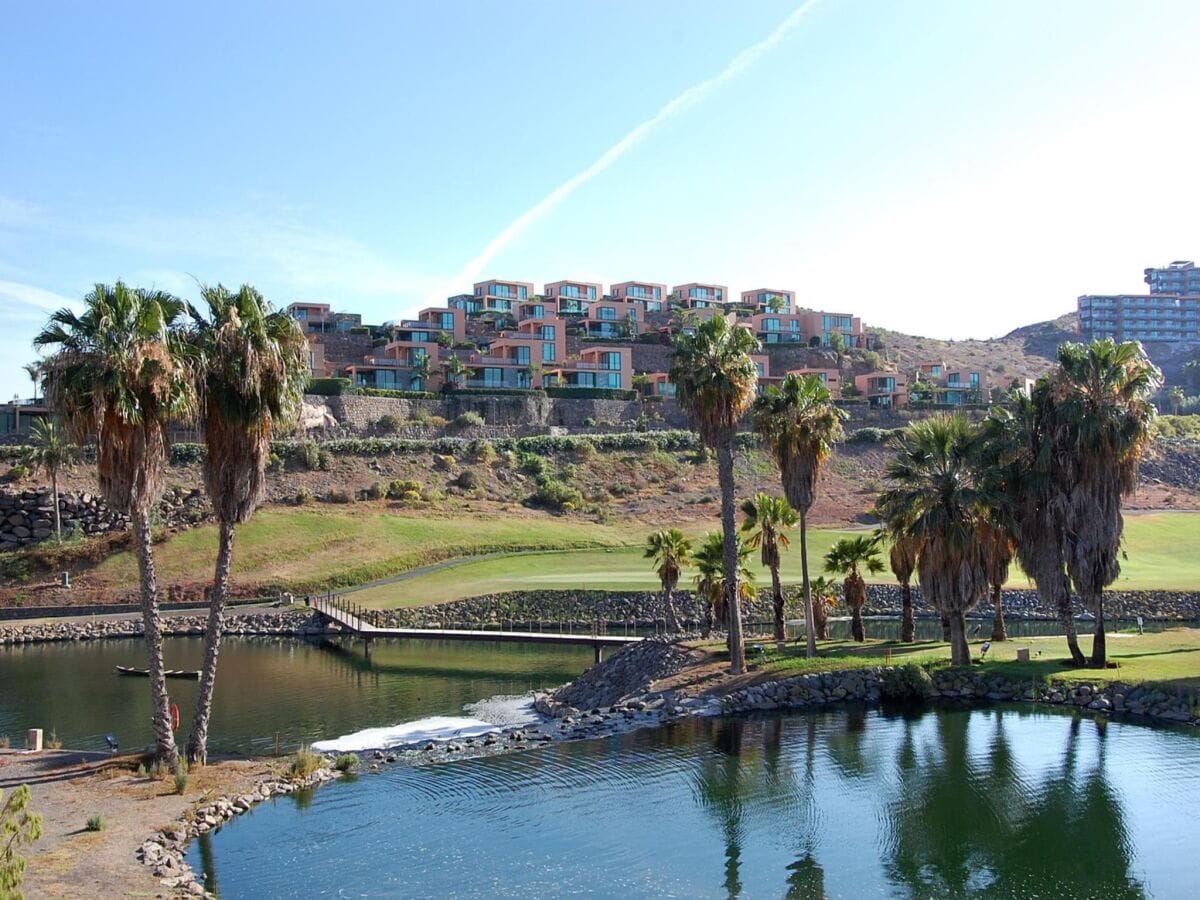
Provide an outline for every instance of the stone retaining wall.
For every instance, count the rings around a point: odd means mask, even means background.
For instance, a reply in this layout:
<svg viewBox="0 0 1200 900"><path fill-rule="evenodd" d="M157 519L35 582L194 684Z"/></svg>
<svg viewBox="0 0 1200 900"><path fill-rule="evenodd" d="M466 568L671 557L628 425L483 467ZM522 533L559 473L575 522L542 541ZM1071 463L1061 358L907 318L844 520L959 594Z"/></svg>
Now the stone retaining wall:
<svg viewBox="0 0 1200 900"><path fill-rule="evenodd" d="M0 646L33 643L65 641L82 641L109 638L138 638L145 633L141 619L95 620L0 625ZM324 634L328 632L321 617L306 608L294 610L226 617L224 628L225 636L275 636L294 637ZM163 636L203 636L208 618L204 615L164 617L160 622Z"/></svg>
<svg viewBox="0 0 1200 900"><path fill-rule="evenodd" d="M0 552L13 550L38 543L51 537L54 532L54 510L52 493L48 490L32 490L16 491L0 490ZM64 537L75 533L93 535L125 530L129 525L129 516L110 510L99 496L86 492L62 492L59 497L59 508ZM202 489L176 489L168 492L159 504L158 513L161 522L169 527L194 525L211 517L211 509Z"/></svg>

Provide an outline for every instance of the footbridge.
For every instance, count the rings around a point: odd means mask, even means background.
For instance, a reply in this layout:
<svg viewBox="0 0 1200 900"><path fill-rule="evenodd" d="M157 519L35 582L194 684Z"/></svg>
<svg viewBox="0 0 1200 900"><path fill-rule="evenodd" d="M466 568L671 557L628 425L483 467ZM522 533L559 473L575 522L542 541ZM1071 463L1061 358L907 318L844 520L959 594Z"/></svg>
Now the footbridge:
<svg viewBox="0 0 1200 900"><path fill-rule="evenodd" d="M587 646L593 648L596 663L600 662L605 648L617 647L644 640L643 636L607 634L598 626L593 626L591 633L573 633L533 631L399 627L379 626L368 620L371 612L339 596L310 597L309 605L327 621L338 626L342 631L364 640L366 655L370 656L371 641L377 638L549 644L572 646Z"/></svg>

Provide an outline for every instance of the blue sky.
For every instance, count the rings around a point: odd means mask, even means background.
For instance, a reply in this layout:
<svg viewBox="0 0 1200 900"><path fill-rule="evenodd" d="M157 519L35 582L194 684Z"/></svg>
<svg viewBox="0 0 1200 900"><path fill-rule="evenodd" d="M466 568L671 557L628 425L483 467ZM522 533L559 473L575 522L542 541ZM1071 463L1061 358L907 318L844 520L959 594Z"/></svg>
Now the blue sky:
<svg viewBox="0 0 1200 900"><path fill-rule="evenodd" d="M804 306L855 312L871 324L945 337L987 337L1070 310L1078 293L1139 290L1142 267L1200 255L1194 125L1200 70L1193 62L1200 3L827 1L815 2L439 2L426 3L8 4L0 36L0 355L0 398L29 390L19 365L33 357L29 342L49 311L116 277L193 296L198 282L254 283L280 307L294 300L323 300L377 322L412 313L434 299L469 288L474 274L542 282L563 278L721 282L737 290L766 286L796 289Z"/></svg>

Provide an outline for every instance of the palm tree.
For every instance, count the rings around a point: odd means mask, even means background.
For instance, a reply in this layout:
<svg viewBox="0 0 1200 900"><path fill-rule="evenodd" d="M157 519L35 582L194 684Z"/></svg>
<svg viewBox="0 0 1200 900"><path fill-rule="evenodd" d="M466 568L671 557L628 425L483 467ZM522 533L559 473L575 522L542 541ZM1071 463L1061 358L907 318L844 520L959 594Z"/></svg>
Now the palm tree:
<svg viewBox="0 0 1200 900"><path fill-rule="evenodd" d="M731 607L728 601L724 564L724 537L722 532L709 532L702 543L693 552L693 561L699 573L692 579L696 585L697 595L704 605L704 637L710 633L715 620L724 623L728 629ZM737 582L737 601L750 603L756 595L756 581L754 573L749 564L750 548L737 536L738 577Z"/></svg>
<svg viewBox="0 0 1200 900"><path fill-rule="evenodd" d="M843 586L845 599L851 611L851 628L853 640L860 642L865 641L865 628L861 612L867 599L865 582L860 571L860 567L869 573L875 574L883 571L883 565L878 556L878 537L860 535L850 538L844 538L835 543L825 557L825 569L828 573L845 575Z"/></svg>
<svg viewBox="0 0 1200 900"><path fill-rule="evenodd" d="M910 643L915 640L915 618L912 600L911 581L917 565L917 542L904 534L893 538L889 551L889 562L891 570L901 585L902 612L901 642Z"/></svg>
<svg viewBox="0 0 1200 900"><path fill-rule="evenodd" d="M819 640L829 640L828 629L828 606L836 604L836 596L835 583L822 575L813 579L810 585L813 609L813 624Z"/></svg>
<svg viewBox="0 0 1200 900"><path fill-rule="evenodd" d="M458 356L451 356L442 363L443 372L448 383L453 387L459 386L459 379L468 371L467 367Z"/></svg>
<svg viewBox="0 0 1200 900"><path fill-rule="evenodd" d="M983 562L988 582L991 588L994 613L991 640L998 642L1008 640L1003 616L1002 601L1003 584L1007 581L1010 565L1015 555L1016 541L1011 531L997 517L991 520L985 519L981 521L979 538L983 552Z"/></svg>
<svg viewBox="0 0 1200 900"><path fill-rule="evenodd" d="M1122 501L1136 489L1139 462L1149 445L1155 411L1150 399L1161 383L1161 374L1137 342L1093 341L1087 345L1069 343L1059 346L1057 369L1049 376L1053 406L1054 475L1061 494L1066 566L1078 595L1095 617L1092 666L1106 667L1106 639L1102 592L1119 576L1123 530Z"/></svg>
<svg viewBox="0 0 1200 900"><path fill-rule="evenodd" d="M962 415L936 417L911 424L896 442L896 455L884 470L890 483L877 504L885 520L893 523L898 535L914 539L917 551L917 570L923 596L950 620L952 662L957 665L970 664L970 651L966 640L965 613L987 593L988 581L979 534L981 520L1002 503L1003 497L979 486L975 465L976 433Z"/></svg>
<svg viewBox="0 0 1200 900"><path fill-rule="evenodd" d="M733 447L739 420L750 406L756 394L757 372L750 354L759 344L750 331L716 316L698 326L692 334L678 334L675 340L669 379L675 385L678 406L689 415L704 444L716 451L720 489L726 600L728 604L732 674L741 674L744 669L744 652L737 582L738 562L733 461Z"/></svg>
<svg viewBox="0 0 1200 900"><path fill-rule="evenodd" d="M34 471L41 469L48 475L51 481L56 541L61 544L62 534L58 476L60 472L70 467L77 457L79 449L69 441L66 434L51 420L40 418L32 422L30 434L31 447L25 456L25 462Z"/></svg>
<svg viewBox="0 0 1200 900"><path fill-rule="evenodd" d="M1178 415L1183 404L1186 400L1186 395L1184 391L1180 386L1176 385L1171 388L1167 393L1167 398L1172 414Z"/></svg>
<svg viewBox="0 0 1200 900"><path fill-rule="evenodd" d="M1015 540L1016 557L1022 568L1033 581L1044 603L1057 610L1073 664L1077 667L1087 664L1079 645L1069 579L1066 572L1060 494L1061 487L1052 471L1053 450L1050 432L1051 404L1049 381L1043 377L1029 395L1014 390L1007 406L993 408L983 424L980 444L982 469L995 488L1004 493L1012 520L1010 530Z"/></svg>
<svg viewBox="0 0 1200 900"><path fill-rule="evenodd" d="M25 364L22 367L31 380L33 384L34 391L32 400L36 403L38 399L38 389L44 374L43 361L39 360L34 362Z"/></svg>
<svg viewBox="0 0 1200 900"><path fill-rule="evenodd" d="M761 564L771 573L775 640L781 649L786 641L784 617L784 600L779 572L781 561L781 551L789 548L790 544L786 531L795 526L798 520L795 512L783 497L776 498L761 492L754 497L743 502L742 509L745 516L741 529L746 534L747 548L761 550Z"/></svg>
<svg viewBox="0 0 1200 900"><path fill-rule="evenodd" d="M186 307L181 300L165 293L131 288L120 282L111 286L99 284L84 298L85 310L79 316L69 309L57 310L34 340L35 346L58 348L46 362L45 391L49 404L59 412L70 437L78 444L95 435L99 488L111 507L130 516L139 571L141 602L152 702L152 718L158 756L171 767L178 763L164 672L156 575L151 544L150 511L161 498L169 448L168 423L193 414L195 394L187 347L177 324Z"/></svg>
<svg viewBox="0 0 1200 900"><path fill-rule="evenodd" d="M190 337L202 363L199 387L207 450L202 471L219 529L219 541L205 637L205 657L187 752L189 764L206 764L207 738L223 623L223 610L227 599L236 526L249 520L265 492L265 467L270 454L270 439L274 429L293 423L299 411L307 378L306 339L295 322L283 312L272 312L269 305L255 289L245 284L235 293L221 285L201 289L208 315L190 307L193 326Z"/></svg>
<svg viewBox="0 0 1200 900"><path fill-rule="evenodd" d="M419 379L420 384L420 388L413 388L419 390L425 390L429 379L432 374L432 363L429 353L422 353L420 357L416 362L412 371L412 379Z"/></svg>
<svg viewBox="0 0 1200 900"><path fill-rule="evenodd" d="M643 558L652 559L663 589L663 601L668 631L673 633L681 630L678 616L673 600L673 593L677 585L683 567L691 565L691 542L677 529L661 529L651 534L648 539Z"/></svg>
<svg viewBox="0 0 1200 900"><path fill-rule="evenodd" d="M842 433L842 421L847 415L834 405L831 393L818 376L802 377L788 373L780 387L770 386L754 404L754 428L768 444L779 468L786 499L799 516L802 577L807 637L806 654L810 658L816 655L816 629L807 626L814 620L807 555L807 515L814 501L816 485L822 465L827 461Z"/></svg>

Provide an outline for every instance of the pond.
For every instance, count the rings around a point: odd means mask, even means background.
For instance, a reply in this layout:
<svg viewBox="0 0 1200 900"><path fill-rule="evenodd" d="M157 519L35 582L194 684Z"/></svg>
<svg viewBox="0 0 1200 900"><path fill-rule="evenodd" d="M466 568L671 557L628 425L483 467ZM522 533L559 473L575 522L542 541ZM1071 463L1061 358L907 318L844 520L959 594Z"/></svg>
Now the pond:
<svg viewBox="0 0 1200 900"><path fill-rule="evenodd" d="M1192 733L1081 718L1065 711L1001 707L985 709L938 709L900 714L853 708L759 719L709 719L507 756L414 767L399 765L309 794L270 801L191 845L188 862L226 899L305 896L557 896L584 892L601 896L768 897L1090 897L1195 896L1195 848L1200 845L1200 738Z"/></svg>
<svg viewBox="0 0 1200 900"><path fill-rule="evenodd" d="M461 714L464 704L499 694L517 694L570 681L593 662L591 649L517 644L471 644L437 641L375 641L369 663L363 656L361 644L230 637L222 644L209 749L254 754L274 752L277 736L282 750L372 726L386 726L431 715ZM0 734L18 743L29 727L41 727L72 748L104 749L104 734L114 733L125 749L153 744L147 679L115 675L114 665L145 666L144 642L134 639L21 645L0 648ZM201 638L169 638L165 642L164 656L169 669L200 669L204 657ZM188 733L198 682L169 679L170 698L180 707L184 739Z"/></svg>

